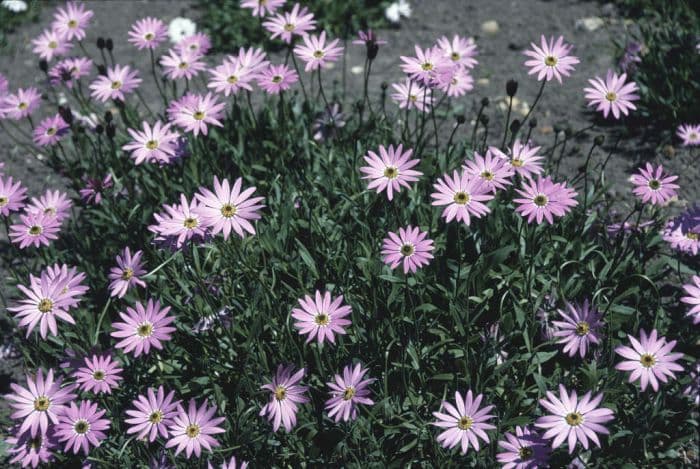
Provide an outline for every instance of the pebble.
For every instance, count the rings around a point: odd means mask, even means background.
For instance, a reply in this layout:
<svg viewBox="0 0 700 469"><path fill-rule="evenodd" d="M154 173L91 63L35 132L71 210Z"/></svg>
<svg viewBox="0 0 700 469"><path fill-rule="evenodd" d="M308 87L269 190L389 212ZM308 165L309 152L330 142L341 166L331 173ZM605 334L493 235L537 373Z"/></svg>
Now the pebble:
<svg viewBox="0 0 700 469"><path fill-rule="evenodd" d="M676 152L675 148L671 145L666 145L662 148L662 152L665 157L670 158L674 157Z"/></svg>
<svg viewBox="0 0 700 469"><path fill-rule="evenodd" d="M481 78L477 80L477 84L481 86L488 86L489 84L489 79L487 78Z"/></svg>
<svg viewBox="0 0 700 469"><path fill-rule="evenodd" d="M494 20L489 20L483 23L482 22L481 28L484 33L489 34L495 34L499 32L499 24Z"/></svg>
<svg viewBox="0 0 700 469"><path fill-rule="evenodd" d="M553 133L554 130L552 126L544 126L540 128L539 129L540 133L544 134L542 135L547 135Z"/></svg>
<svg viewBox="0 0 700 469"><path fill-rule="evenodd" d="M580 30L584 30L592 32L598 29L604 25L604 20L599 17L587 17L585 18L577 19L575 22L575 28Z"/></svg>
<svg viewBox="0 0 700 469"><path fill-rule="evenodd" d="M351 73L356 75L360 75L363 73L364 69L364 67L362 66L353 66L351 69Z"/></svg>

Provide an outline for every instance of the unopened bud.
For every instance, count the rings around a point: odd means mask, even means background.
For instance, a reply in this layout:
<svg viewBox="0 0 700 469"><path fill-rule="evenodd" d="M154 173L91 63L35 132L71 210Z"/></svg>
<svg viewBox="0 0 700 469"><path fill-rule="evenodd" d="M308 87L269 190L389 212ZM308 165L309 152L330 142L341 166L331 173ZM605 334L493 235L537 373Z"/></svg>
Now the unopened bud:
<svg viewBox="0 0 700 469"><path fill-rule="evenodd" d="M97 48L101 50L105 48L105 42L104 38L100 37L98 37L96 41L96 44Z"/></svg>
<svg viewBox="0 0 700 469"><path fill-rule="evenodd" d="M513 97L517 93L518 87L518 82L515 80L511 79L507 81L506 86L506 92L509 97Z"/></svg>
<svg viewBox="0 0 700 469"><path fill-rule="evenodd" d="M105 41L105 48L109 51L111 52L112 51L114 46L113 42L111 38L107 38Z"/></svg>
<svg viewBox="0 0 700 469"><path fill-rule="evenodd" d="M466 117L462 114L460 114L456 116L457 125L458 124L464 124L466 121Z"/></svg>
<svg viewBox="0 0 700 469"><path fill-rule="evenodd" d="M489 105L489 101L490 102L488 97L484 97L483 99L482 97L481 104L484 108L485 107Z"/></svg>
<svg viewBox="0 0 700 469"><path fill-rule="evenodd" d="M597 146L601 146L603 143L605 139L604 135L597 135L594 139L594 144Z"/></svg>
<svg viewBox="0 0 700 469"><path fill-rule="evenodd" d="M533 128L537 127L538 121L537 123L537 119L533 117L529 122L529 126L532 128Z"/></svg>

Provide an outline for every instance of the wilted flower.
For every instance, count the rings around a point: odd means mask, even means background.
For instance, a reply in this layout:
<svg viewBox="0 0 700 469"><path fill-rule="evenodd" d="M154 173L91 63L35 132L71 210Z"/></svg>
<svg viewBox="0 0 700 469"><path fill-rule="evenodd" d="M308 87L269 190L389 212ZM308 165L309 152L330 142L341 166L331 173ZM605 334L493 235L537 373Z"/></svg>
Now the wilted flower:
<svg viewBox="0 0 700 469"><path fill-rule="evenodd" d="M538 47L535 43L531 43L532 50L525 51L524 54L532 58L526 61L525 65L530 68L529 75L537 73L538 82L544 80L549 81L555 78L562 84L562 76L568 77L574 69L573 66L579 63L579 59L569 54L574 47L563 42L563 36L559 36L555 44L554 37L550 37L549 43L543 34L541 37L541 47Z"/></svg>
<svg viewBox="0 0 700 469"><path fill-rule="evenodd" d="M694 206L692 208L675 218L668 221L662 233L663 239L669 243L672 248L688 254L696 255L700 249L700 207Z"/></svg>
<svg viewBox="0 0 700 469"><path fill-rule="evenodd" d="M630 41L626 46L623 54L619 62L619 66L623 72L627 73L632 72L636 68L636 64L641 62L642 60L639 54L642 50L642 45L638 42L634 41Z"/></svg>
<svg viewBox="0 0 700 469"><path fill-rule="evenodd" d="M474 398L471 390L468 390L465 398L457 391L455 395L456 407L444 400L441 406L448 413L434 412L432 414L439 420L430 424L438 427L447 429L438 435L437 440L443 447L451 449L460 444L462 454L466 454L470 443L477 452L480 448L479 438L488 444L489 438L485 431L497 428L487 421L494 419L494 415L488 413L495 407L491 405L480 407L484 395L480 394Z"/></svg>
<svg viewBox="0 0 700 469"><path fill-rule="evenodd" d="M644 391L649 383L655 392L659 390L659 380L664 383L668 382L668 377L675 378L674 371L683 371L682 367L674 362L683 357L683 353L671 353L677 341L667 342L664 337L658 337L658 333L654 328L648 336L642 328L639 341L628 333L628 337L633 348L622 346L616 347L615 352L628 360L617 363L615 368L622 371L631 371L629 382L640 380L641 391Z"/></svg>
<svg viewBox="0 0 700 469"><path fill-rule="evenodd" d="M611 111L615 119L619 119L621 114L628 115L630 109L634 110L637 107L631 102L639 99L639 96L635 93L638 89L637 85L633 82L626 83L627 74L623 73L619 76L611 70L608 70L605 82L600 76L593 79L588 79L593 88L585 88L586 97L589 101L588 106L597 106L596 111L603 111L603 115L606 119Z"/></svg>
<svg viewBox="0 0 700 469"><path fill-rule="evenodd" d="M655 168L648 162L645 167L639 169L639 173L633 175L631 179L635 186L633 193L645 203L649 202L655 205L660 205L667 202L676 195L676 190L680 187L672 182L678 179L678 176L670 175L664 173L662 164Z"/></svg>
<svg viewBox="0 0 700 469"><path fill-rule="evenodd" d="M299 384L305 373L305 367L295 372L294 366L290 365L286 367L280 364L275 375L272 379L271 383L263 385L261 388L270 392L270 400L262 409L259 415L266 416L273 424L273 431L277 431L282 424L286 432L290 432L296 424L296 415L298 411L298 405L309 402L308 397L306 395L308 388Z"/></svg>
<svg viewBox="0 0 700 469"><path fill-rule="evenodd" d="M90 74L93 64L92 60L82 57L75 58L68 58L61 61L51 68L48 73L51 84L55 86L63 84L70 89L74 86L75 82L81 78Z"/></svg>
<svg viewBox="0 0 700 469"><path fill-rule="evenodd" d="M85 177L84 179L86 186L79 190L80 196L86 203L98 205L101 203L103 195L103 191L113 186L112 176L110 172L101 179Z"/></svg>
<svg viewBox="0 0 700 469"><path fill-rule="evenodd" d="M335 138L339 130L346 125L345 118L338 103L334 103L322 112L318 114L312 126L313 139L317 141L327 141Z"/></svg>
<svg viewBox="0 0 700 469"><path fill-rule="evenodd" d="M327 382L330 389L331 398L325 402L325 408L328 412L328 416L335 419L336 424L342 419L343 421L356 420L358 404L371 406L375 403L368 397L370 394L369 385L376 379L363 379L368 370L361 367L359 362L353 367L349 365L344 368L342 375L336 374L334 378L334 382Z"/></svg>
<svg viewBox="0 0 700 469"><path fill-rule="evenodd" d="M687 387L683 390L683 394L690 397L694 402L696 406L700 405L700 362L696 362L694 369L690 371L689 376L691 380Z"/></svg>

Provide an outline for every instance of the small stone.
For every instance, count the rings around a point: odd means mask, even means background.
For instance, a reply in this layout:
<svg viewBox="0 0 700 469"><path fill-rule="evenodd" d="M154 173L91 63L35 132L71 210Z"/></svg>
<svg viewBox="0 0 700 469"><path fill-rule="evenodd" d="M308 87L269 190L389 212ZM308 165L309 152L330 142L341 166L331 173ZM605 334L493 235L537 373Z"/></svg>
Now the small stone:
<svg viewBox="0 0 700 469"><path fill-rule="evenodd" d="M544 134L542 135L547 135L553 133L554 130L552 126L544 126L540 128L539 129L540 133Z"/></svg>
<svg viewBox="0 0 700 469"><path fill-rule="evenodd" d="M489 84L489 79L485 78L481 78L477 80L477 84L481 86L488 86Z"/></svg>
<svg viewBox="0 0 700 469"><path fill-rule="evenodd" d="M499 29L499 24L494 20L489 20L483 23L482 22L481 28L484 33L489 34L494 34L498 33Z"/></svg>
<svg viewBox="0 0 700 469"><path fill-rule="evenodd" d="M364 67L360 66L353 66L351 69L351 73L357 75L359 75L363 73L364 69Z"/></svg>
<svg viewBox="0 0 700 469"><path fill-rule="evenodd" d="M676 152L674 147L672 145L668 144L662 148L662 152L665 157L670 158L674 157Z"/></svg>
<svg viewBox="0 0 700 469"><path fill-rule="evenodd" d="M599 17L587 17L585 18L577 19L575 22L576 29L592 32L598 29L604 25L604 20Z"/></svg>

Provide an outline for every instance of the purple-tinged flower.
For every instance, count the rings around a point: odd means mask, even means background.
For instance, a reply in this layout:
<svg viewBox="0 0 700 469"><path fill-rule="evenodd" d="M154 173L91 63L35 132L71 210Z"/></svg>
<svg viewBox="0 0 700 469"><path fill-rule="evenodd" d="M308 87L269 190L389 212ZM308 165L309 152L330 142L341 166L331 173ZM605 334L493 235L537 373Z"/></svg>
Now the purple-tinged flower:
<svg viewBox="0 0 700 469"><path fill-rule="evenodd" d="M490 344L496 350L495 359L496 365L501 365L508 358L509 354L505 349L506 345L506 338L500 330L498 322L494 322L490 324L487 324L483 331L479 333L480 338L484 344Z"/></svg>
<svg viewBox="0 0 700 469"><path fill-rule="evenodd" d="M409 225L405 228L400 228L398 234L391 232L388 233L388 237L384 239L381 253L384 257L383 260L385 264L389 265L391 269L395 269L399 264L403 263L403 268L404 274L410 273L416 273L417 269L429 264L433 257L432 252L434 248L433 244L433 240L427 238L428 233L422 231L417 227L413 227Z"/></svg>
<svg viewBox="0 0 700 469"><path fill-rule="evenodd" d="M387 44L387 41L379 39L375 33L371 28L366 31L358 30L358 39L353 40L352 43L358 45L365 45L368 49L376 46L383 45Z"/></svg>
<svg viewBox="0 0 700 469"><path fill-rule="evenodd" d="M335 39L326 44L326 34L323 30L320 35L307 35L303 37L304 44L295 45L294 52L300 59L306 63L305 70L307 72L319 69L328 62L335 62L340 56L344 48L337 46L339 39Z"/></svg>
<svg viewBox="0 0 700 469"><path fill-rule="evenodd" d="M264 90L269 94L278 94L282 91L290 89L291 85L295 83L299 80L298 74L292 69L285 65L269 65L267 68L262 70L256 77L258 86Z"/></svg>
<svg viewBox="0 0 700 469"><path fill-rule="evenodd" d="M679 216L668 221L663 231L662 235L664 240L669 243L672 248L684 253L696 255L700 249L700 207L694 206Z"/></svg>
<svg viewBox="0 0 700 469"><path fill-rule="evenodd" d="M231 321L231 312L226 308L224 308L215 313L210 314L203 317L196 322L191 329L193 333L198 334L211 330L217 325L221 325L222 328L226 328L230 327Z"/></svg>
<svg viewBox="0 0 700 469"><path fill-rule="evenodd" d="M65 409L59 418L60 422L56 427L56 436L60 441L65 442L65 446L64 450L67 454L71 449L75 455L82 449L85 455L88 454L91 446L98 447L106 437L106 432L110 427L110 421L103 417L106 411L99 409L97 404L87 400L82 400L77 406L75 402L70 402L70 408Z"/></svg>
<svg viewBox="0 0 700 469"><path fill-rule="evenodd" d="M287 44L291 44L293 35L304 37L311 31L315 30L316 22L313 14L305 7L301 7L299 3L295 3L291 12L287 12L279 13L264 22L263 25L271 34L270 39L274 39L278 37Z"/></svg>
<svg viewBox="0 0 700 469"><path fill-rule="evenodd" d="M130 418L124 419L130 426L126 432L127 434L138 433L137 438L144 441L148 435L148 442L153 442L159 434L162 438L168 438L168 427L172 425L172 419L175 415L175 411L180 401L173 402L174 395L174 391L170 391L166 396L163 386L160 386L155 392L153 388L148 387L146 395L139 395L132 403L133 408L125 412Z"/></svg>
<svg viewBox="0 0 700 469"><path fill-rule="evenodd" d="M100 179L88 177L84 178L85 183L85 187L79 190L79 194L85 203L98 205L101 203L104 191L112 187L113 185L112 176L109 172L104 178Z"/></svg>
<svg viewBox="0 0 700 469"><path fill-rule="evenodd" d="M43 59L50 61L55 57L65 55L72 48L72 44L70 42L53 30L44 30L40 36L31 41L34 46L33 52L38 55Z"/></svg>
<svg viewBox="0 0 700 469"><path fill-rule="evenodd" d="M683 124L678 127L676 135L681 139L684 146L693 146L700 145L700 124L696 125L687 124Z"/></svg>
<svg viewBox="0 0 700 469"><path fill-rule="evenodd" d="M351 307L347 305L341 305L343 301L343 294L333 300L329 291L322 294L318 289L314 298L308 295L298 300L302 308L294 308L291 315L296 321L294 325L299 331L300 336L308 334L306 344L317 338L318 344L323 344L326 339L335 345L335 334L346 335L345 327L350 325L351 321L345 318L351 313Z"/></svg>
<svg viewBox="0 0 700 469"><path fill-rule="evenodd" d="M225 97L233 94L237 94L241 88L252 92L252 82L257 78L257 74L239 62L237 58L233 58L233 60L224 60L222 64L209 71L212 77L207 86L216 92L223 93Z"/></svg>
<svg viewBox="0 0 700 469"><path fill-rule="evenodd" d="M119 367L120 363L112 358L111 354L103 354L99 356L93 354L92 357L84 357L84 365L76 370L73 375L82 390L87 392L91 391L97 394L104 393L111 394L112 389L114 389L118 386L118 382L123 379L120 374L124 370Z"/></svg>
<svg viewBox="0 0 700 469"><path fill-rule="evenodd" d="M92 10L85 10L84 4L77 2L67 2L65 6L58 9L54 16L54 20L52 23L52 29L60 36L69 41L76 39L79 41L85 38L86 34L85 29L88 25L90 20L94 14Z"/></svg>
<svg viewBox="0 0 700 469"><path fill-rule="evenodd" d="M361 367L359 362L353 367L349 365L344 367L342 376L337 373L334 378L335 382L328 382L327 384L330 389L331 398L325 402L325 408L328 412L328 416L334 419L336 423L342 420L346 422L357 418L358 405L361 404L370 406L375 404L369 397L370 395L369 385L376 380L372 378L363 379L368 370Z"/></svg>
<svg viewBox="0 0 700 469"><path fill-rule="evenodd" d="M150 163L157 162L161 164L168 164L175 156L177 141L179 133L171 131L171 124L164 124L160 121L156 121L152 128L146 121L142 121L142 127L143 131L139 131L132 129L127 129L133 140L122 147L123 150L131 152L131 156L135 161L136 166L144 162Z"/></svg>
<svg viewBox="0 0 700 469"><path fill-rule="evenodd" d="M640 167L638 173L634 174L631 178L632 183L636 186L632 192L645 203L650 203L654 205L660 205L664 204L677 194L675 190L680 187L673 182L677 180L679 176L664 174L662 165L657 166L656 168L647 162L645 168Z"/></svg>
<svg viewBox="0 0 700 469"><path fill-rule="evenodd" d="M543 436L544 440L553 438L552 447L557 448L567 441L570 455L572 453L577 442L581 442L585 449L589 449L589 439L600 448L600 443L597 434L609 434L608 429L601 425L614 419L614 415L611 409L599 406L603 398L603 393L599 393L593 398L588 391L579 401L575 390L569 394L566 388L560 383L559 388L559 398L549 390L546 394L548 399L540 399L540 404L552 414L537 419L535 426L539 428L547 429Z"/></svg>
<svg viewBox="0 0 700 469"><path fill-rule="evenodd" d="M199 32L184 37L175 44L174 49L181 54L188 53L200 57L206 55L211 48L211 40L207 34Z"/></svg>
<svg viewBox="0 0 700 469"><path fill-rule="evenodd" d="M106 76L100 76L88 86L92 90L91 96L103 102L105 102L111 99L124 101L125 95L135 90L142 81L138 76L138 71L132 70L127 66L116 65L113 67L108 67Z"/></svg>
<svg viewBox="0 0 700 469"><path fill-rule="evenodd" d="M422 112L428 112L433 104L432 90L406 78L404 83L395 83L391 86L396 92L391 95L392 100L397 103L401 109L405 108L410 109L415 108Z"/></svg>
<svg viewBox="0 0 700 469"><path fill-rule="evenodd" d="M686 314L686 316L692 318L695 325L700 324L700 276L693 275L691 283L683 285L683 288L687 296L682 297L680 301L691 306Z"/></svg>
<svg viewBox="0 0 700 469"><path fill-rule="evenodd" d="M164 205L165 212L158 214L153 214L158 224L149 226L149 230L159 235L164 240L174 238L175 245L178 249L182 247L185 242L193 238L203 239L206 235L207 231L200 214L200 206L195 197L189 202L184 194L180 194L180 204L168 205Z"/></svg>
<svg viewBox="0 0 700 469"><path fill-rule="evenodd" d="M41 286L41 277L46 277L51 285L61 285L60 294L67 308L71 308L77 306L81 300L83 295L90 289L87 286L82 284L86 277L84 273L78 272L76 268L63 264L56 264L47 267L41 274L40 278L33 277L29 280L34 284Z"/></svg>
<svg viewBox="0 0 700 469"><path fill-rule="evenodd" d="M41 95L37 89L33 87L25 89L19 88L15 94L7 94L0 102L0 115L15 120L19 120L28 116L39 106L41 99Z"/></svg>
<svg viewBox="0 0 700 469"><path fill-rule="evenodd" d="M541 37L541 47L538 47L535 43L531 43L532 50L525 51L524 54L531 58L525 62L525 66L530 67L528 74L531 75L537 73L538 82L544 80L549 81L555 78L562 84L562 76L568 77L574 69L574 65L579 64L579 58L569 54L574 46L564 43L563 36L559 36L555 44L553 36L548 42L543 34Z"/></svg>
<svg viewBox="0 0 700 469"><path fill-rule="evenodd" d="M252 16L257 17L263 17L269 14L271 15L275 13L278 8L285 4L285 0L242 0L240 6L242 8L246 8L251 9Z"/></svg>
<svg viewBox="0 0 700 469"><path fill-rule="evenodd" d="M270 392L270 401L264 406L259 414L261 416L267 416L269 420L273 423L273 431L277 431L282 424L288 434L296 424L297 420L298 405L310 402L306 394L308 387L299 384L306 372L305 367L295 372L293 364L286 367L280 364L275 375L272 379L271 383L261 386L261 388Z"/></svg>
<svg viewBox="0 0 700 469"><path fill-rule="evenodd" d="M12 212L21 210L26 197L27 188L21 185L21 181L14 182L11 176L7 177L6 179L0 176L0 215L7 216Z"/></svg>
<svg viewBox="0 0 700 469"><path fill-rule="evenodd" d="M464 171L469 175L480 179L489 191L494 193L499 189L503 189L512 184L511 179L514 174L514 170L512 166L508 164L508 160L502 157L495 155L490 148L483 157L474 150L474 160L465 160Z"/></svg>
<svg viewBox="0 0 700 469"><path fill-rule="evenodd" d="M451 60L444 55L444 51L437 47L428 48L424 50L415 44L416 57L400 56L403 63L401 66L402 71L407 74L409 78L426 86L433 86L438 75L449 72L452 68L456 66Z"/></svg>
<svg viewBox="0 0 700 469"><path fill-rule="evenodd" d="M112 332L111 336L117 339L122 339L114 346L124 350L124 354L133 352L134 357L149 353L151 346L162 351L162 342L171 340L171 335L176 329L170 325L175 320L175 316L169 316L170 306L161 309L160 302L149 299L145 307L142 303L136 302L135 309L127 306L127 313L119 313L122 321L111 324L117 330Z"/></svg>
<svg viewBox="0 0 700 469"><path fill-rule="evenodd" d="M33 139L34 143L40 146L49 146L54 145L60 141L69 131L70 127L58 113L56 115L43 119L37 127L33 131Z"/></svg>
<svg viewBox="0 0 700 469"><path fill-rule="evenodd" d="M72 206L72 203L67 194L58 190L53 191L49 189L39 198L32 198L30 203L26 208L26 212L30 214L35 214L42 213L56 217L59 222L61 222L66 219Z"/></svg>
<svg viewBox="0 0 700 469"><path fill-rule="evenodd" d="M13 244L18 244L21 250L29 246L39 247L43 245L48 246L54 240L58 238L57 234L60 229L60 224L55 216L42 213L20 215L21 222L10 226L10 231L9 235Z"/></svg>
<svg viewBox="0 0 700 469"><path fill-rule="evenodd" d="M236 232L241 238L245 238L245 232L255 235L255 230L250 221L260 219L259 210L265 206L260 203L264 197L250 197L255 191L255 187L248 188L242 191L242 178L238 178L231 188L228 179L223 179L221 183L215 175L214 182L214 192L201 186L195 197L202 203L198 210L206 227L210 227L213 235L223 232L224 239L227 240L232 230Z"/></svg>
<svg viewBox="0 0 700 469"><path fill-rule="evenodd" d="M61 387L62 382L60 379L54 380L54 369L49 369L45 378L41 368L34 377L26 375L27 384L26 388L14 383L9 384L14 394L9 394L5 397L12 402L8 404L16 410L10 417L14 419L24 419L17 432L18 436L27 433L32 437L46 434L49 428L49 420L54 424L59 423L58 416L66 410L66 404L78 396L72 393L76 385Z"/></svg>
<svg viewBox="0 0 700 469"><path fill-rule="evenodd" d="M200 60L202 56L196 52L192 52L186 49L179 51L170 48L167 55L162 56L160 60L160 64L164 69L165 76L171 80L183 79L190 80L198 75L199 72L206 69L206 64Z"/></svg>
<svg viewBox="0 0 700 469"><path fill-rule="evenodd" d="M189 94L184 96L178 101L174 101L167 110L169 118L174 124L189 132L193 132L195 137L199 135L200 131L204 135L208 135L208 124L220 127L223 127L223 123L219 120L223 115L224 103L219 103L215 95L207 92L206 96L198 94Z"/></svg>
<svg viewBox="0 0 700 469"><path fill-rule="evenodd" d="M218 426L225 421L225 417L214 417L217 410L215 406L209 407L206 398L198 409L195 399L190 399L187 412L179 403L177 407L177 411L173 417L173 422L168 428L170 438L166 444L166 448L176 447L175 454L177 455L184 450L189 459L193 453L199 458L203 447L209 451L221 445L212 435L224 433L225 429Z"/></svg>
<svg viewBox="0 0 700 469"><path fill-rule="evenodd" d="M332 140L337 136L340 130L346 125L345 116L339 103L333 103L323 111L317 114L311 129L313 133L312 138L315 140L320 142Z"/></svg>
<svg viewBox="0 0 700 469"><path fill-rule="evenodd" d="M468 390L464 399L458 390L455 393L456 407L446 401L442 402L440 410L445 409L447 413L435 412L432 414L439 420L430 424L445 429L438 435L437 440L444 448L453 448L460 444L462 454L466 454L470 444L478 452L480 448L479 438L488 444L489 438L485 431L497 428L487 422L495 417L488 413L493 409L494 405L480 406L484 395L480 394L474 398L471 390Z"/></svg>
<svg viewBox="0 0 700 469"><path fill-rule="evenodd" d="M368 165L360 168L360 172L365 174L361 179L369 179L373 180L368 184L368 189L376 189L377 194L386 190L387 198L391 201L395 192L400 192L402 186L410 190L409 182L416 182L423 173L412 169L419 164L420 159L410 159L413 154L413 149L408 149L404 152L401 143L395 149L392 144L387 148L382 145L379 146L379 155L373 151L370 150L364 158Z"/></svg>
<svg viewBox="0 0 700 469"><path fill-rule="evenodd" d="M10 446L7 450L11 459L9 461L10 464L18 463L23 467L30 467L35 468L44 463L51 463L54 459L54 453L57 443L52 431L53 430L33 436L27 433L18 433L17 427L11 431L11 436L7 437L5 441Z"/></svg>
<svg viewBox="0 0 700 469"><path fill-rule="evenodd" d="M659 388L659 380L664 383L668 382L668 377L675 378L674 371L680 371L684 369L675 362L683 357L683 353L670 353L677 343L674 339L668 343L664 337L658 337L658 333L654 328L648 336L642 328L639 340L628 334L632 348L625 346L616 347L615 352L627 359L617 364L615 368L621 371L631 371L629 382L640 380L640 387L643 392L650 383L655 393Z"/></svg>
<svg viewBox="0 0 700 469"><path fill-rule="evenodd" d="M589 101L588 106L597 106L596 111L603 111L603 115L606 119L611 111L615 119L619 119L621 114L628 115L630 109L634 110L637 107L631 102L638 100L639 96L635 93L638 89L637 85L633 82L625 83L627 76L624 72L619 76L611 70L608 70L605 82L601 77L596 77L588 80L592 87L585 88L586 97Z"/></svg>
<svg viewBox="0 0 700 469"><path fill-rule="evenodd" d="M578 205L576 198L577 193L573 189L569 188L563 183L554 183L549 176L543 178L538 176L537 180L529 179L522 182L522 189L516 189L516 192L522 197L512 200L517 204L516 211L526 218L529 224L535 221L540 224L545 220L550 224L554 224L554 217L561 217L567 214L571 209L571 207Z"/></svg>
<svg viewBox="0 0 700 469"><path fill-rule="evenodd" d="M638 226L635 222L613 223L606 226L606 230L609 236L612 237L616 236L623 232L627 234L634 232L640 232L651 226L653 226L655 222L653 220L649 220L639 223Z"/></svg>
<svg viewBox="0 0 700 469"><path fill-rule="evenodd" d="M128 33L129 37L128 41L141 50L145 48L154 49L167 38L167 28L163 22L159 19L151 17L146 17L135 22Z"/></svg>
<svg viewBox="0 0 700 469"><path fill-rule="evenodd" d="M444 36L437 40L437 45L445 57L461 68L471 69L479 62L474 57L478 54L476 44L472 38L465 38L455 34L451 42L448 37Z"/></svg>
<svg viewBox="0 0 700 469"><path fill-rule="evenodd" d="M626 46L623 54L619 61L619 66L622 71L626 73L633 72L636 68L636 64L641 62L642 60L639 54L642 51L643 45L635 41L630 41Z"/></svg>
<svg viewBox="0 0 700 469"><path fill-rule="evenodd" d="M491 211L484 203L494 198L486 184L480 179L472 176L465 171L460 174L455 170L451 178L447 173L434 184L435 192L430 195L434 199L431 205L436 206L447 206L443 211L442 215L448 223L455 219L469 225L472 217L480 218Z"/></svg>
<svg viewBox="0 0 700 469"><path fill-rule="evenodd" d="M600 314L594 306L591 306L587 298L581 305L566 303L569 314L560 309L557 311L564 321L553 321L554 326L558 329L553 335L559 338L558 343L564 345L563 352L572 357L578 352L582 358L586 355L587 351L591 344L599 345L600 341L598 334L603 325Z"/></svg>
<svg viewBox="0 0 700 469"><path fill-rule="evenodd" d="M238 56L228 55L226 60L230 62L237 61L241 67L247 70L252 74L257 75L271 63L266 58L267 56L264 50L260 48L255 48L251 47L247 49L241 47L238 52Z"/></svg>
<svg viewBox="0 0 700 469"><path fill-rule="evenodd" d="M140 277L146 273L141 260L144 251L139 250L132 255L128 246L116 257L117 266L110 269L109 279L111 280L110 285L110 296L122 298L126 294L127 290L135 286L145 287L146 284Z"/></svg>
<svg viewBox="0 0 700 469"><path fill-rule="evenodd" d="M435 83L440 90L444 92L450 97L459 97L464 95L473 89L474 81L468 70L463 67L453 67L453 68L444 73L439 73L435 79Z"/></svg>
<svg viewBox="0 0 700 469"><path fill-rule="evenodd" d="M537 154L541 148L540 146L533 146L528 142L524 144L517 139L510 150L508 157L495 147L490 147L489 150L495 155L506 159L508 163L514 170L518 174L522 176L531 178L542 173L543 168L540 162L543 158Z"/></svg>
<svg viewBox="0 0 700 469"><path fill-rule="evenodd" d="M516 425L515 433L505 433L505 439L498 442L503 451L497 455L497 459L502 465L502 469L536 469L540 467L547 467L551 451L546 440L542 438L538 432L528 426L521 427Z"/></svg>
<svg viewBox="0 0 700 469"><path fill-rule="evenodd" d="M57 86L60 84L64 84L68 89L72 89L75 83L81 78L90 74L93 66L92 60L84 57L79 57L75 58L69 58L62 60L52 67L48 73L50 82L53 86Z"/></svg>
<svg viewBox="0 0 700 469"><path fill-rule="evenodd" d="M696 362L693 370L689 371L690 382L687 387L683 389L683 394L690 397L694 402L696 406L700 405L700 362Z"/></svg>

